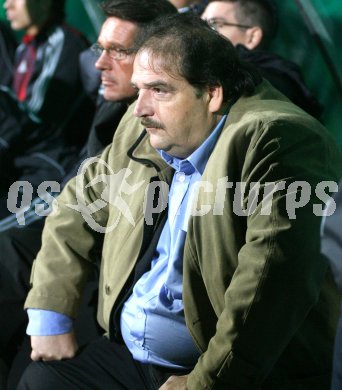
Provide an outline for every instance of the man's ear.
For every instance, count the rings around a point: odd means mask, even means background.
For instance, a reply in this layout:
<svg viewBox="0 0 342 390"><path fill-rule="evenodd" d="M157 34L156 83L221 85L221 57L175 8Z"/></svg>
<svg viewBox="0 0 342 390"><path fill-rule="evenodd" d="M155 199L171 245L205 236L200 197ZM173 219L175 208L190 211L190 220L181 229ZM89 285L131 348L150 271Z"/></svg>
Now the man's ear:
<svg viewBox="0 0 342 390"><path fill-rule="evenodd" d="M218 86L209 87L208 95L209 101L209 111L213 113L218 112L220 109L223 103L223 90L222 86L218 85Z"/></svg>
<svg viewBox="0 0 342 390"><path fill-rule="evenodd" d="M256 48L261 42L263 38L263 33L262 29L258 26L254 26L246 30L246 39L244 43L244 44L248 49L252 50Z"/></svg>

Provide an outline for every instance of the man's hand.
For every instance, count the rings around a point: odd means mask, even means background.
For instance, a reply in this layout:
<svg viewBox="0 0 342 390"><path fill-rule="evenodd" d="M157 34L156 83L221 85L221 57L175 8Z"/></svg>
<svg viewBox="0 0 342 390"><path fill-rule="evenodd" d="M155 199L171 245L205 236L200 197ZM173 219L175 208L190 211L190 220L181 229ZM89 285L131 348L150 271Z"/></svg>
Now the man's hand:
<svg viewBox="0 0 342 390"><path fill-rule="evenodd" d="M159 390L186 390L187 388L187 375L183 376L172 376L161 386Z"/></svg>
<svg viewBox="0 0 342 390"><path fill-rule="evenodd" d="M74 357L78 349L78 346L75 337L74 332L64 334L49 336L31 336L31 348L32 346L31 358L33 361L37 361L41 360L45 361L58 360L66 359Z"/></svg>

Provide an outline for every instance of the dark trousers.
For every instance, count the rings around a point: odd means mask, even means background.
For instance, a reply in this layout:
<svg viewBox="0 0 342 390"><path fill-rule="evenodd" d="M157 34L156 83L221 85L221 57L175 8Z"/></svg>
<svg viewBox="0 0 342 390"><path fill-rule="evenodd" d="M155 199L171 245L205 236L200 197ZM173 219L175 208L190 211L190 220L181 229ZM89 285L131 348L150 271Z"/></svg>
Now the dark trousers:
<svg viewBox="0 0 342 390"><path fill-rule="evenodd" d="M337 330L335 341L333 365L332 383L331 390L341 390L342 388L342 314L341 314L338 325Z"/></svg>
<svg viewBox="0 0 342 390"><path fill-rule="evenodd" d="M20 229L14 228L0 234L0 354L7 360L9 365L17 346L24 334L24 329L26 325L27 316L23 309L23 304L29 289L29 281L32 263L41 245L41 237L42 227L32 227Z"/></svg>
<svg viewBox="0 0 342 390"><path fill-rule="evenodd" d="M187 371L175 370L148 364L142 364L132 358L132 356L125 345L110 341L107 338L103 337L91 343L80 351L75 358L61 361L41 362L34 362L30 364L24 373L16 390L74 390L78 389L87 390L157 390L172 375L185 375Z"/></svg>
<svg viewBox="0 0 342 390"><path fill-rule="evenodd" d="M13 228L0 233L0 390L2 382L8 381L7 385L10 390L15 389L21 374L30 361L30 344L25 335L25 331L27 324L27 316L23 308L24 302L28 292L32 262L40 248L43 219L23 228ZM83 345L99 337L104 331L97 326L96 318L97 286L97 273L95 269L85 288L78 318L75 322L75 331L79 345ZM7 379L7 371L10 371Z"/></svg>

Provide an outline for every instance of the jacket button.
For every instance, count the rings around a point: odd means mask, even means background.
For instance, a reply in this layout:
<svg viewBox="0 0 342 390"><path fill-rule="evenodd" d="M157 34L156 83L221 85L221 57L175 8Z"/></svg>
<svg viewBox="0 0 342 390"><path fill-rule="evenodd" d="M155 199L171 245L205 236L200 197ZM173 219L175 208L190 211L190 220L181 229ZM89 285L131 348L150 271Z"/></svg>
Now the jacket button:
<svg viewBox="0 0 342 390"><path fill-rule="evenodd" d="M110 286L109 285L105 285L105 291L106 295L110 295Z"/></svg>

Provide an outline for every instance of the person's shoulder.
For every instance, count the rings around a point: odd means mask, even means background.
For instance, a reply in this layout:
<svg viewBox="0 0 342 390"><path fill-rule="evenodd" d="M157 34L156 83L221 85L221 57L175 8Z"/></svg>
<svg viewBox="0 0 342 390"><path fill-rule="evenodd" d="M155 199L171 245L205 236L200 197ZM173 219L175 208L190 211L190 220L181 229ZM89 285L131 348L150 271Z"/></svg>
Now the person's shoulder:
<svg viewBox="0 0 342 390"><path fill-rule="evenodd" d="M255 89L252 95L241 97L233 104L229 113L230 120L240 124L246 121L249 122L257 121L268 122L280 117L286 113L291 115L302 114L303 112L300 108L292 104L287 97L274 88L267 80L263 80Z"/></svg>
<svg viewBox="0 0 342 390"><path fill-rule="evenodd" d="M73 36L79 39L85 40L86 39L84 35L84 34L74 27L68 24L64 23L60 25L60 28L69 36Z"/></svg>
<svg viewBox="0 0 342 390"><path fill-rule="evenodd" d="M236 142L240 145L245 145L245 146L258 144L281 141L282 145L286 145L310 142L321 145L322 149L336 149L334 140L332 136L326 128L316 119L294 104L266 81L263 81L251 96L241 97L232 107L228 115L228 119L224 128L222 140L227 139L227 142Z"/></svg>
<svg viewBox="0 0 342 390"><path fill-rule="evenodd" d="M318 126L320 125L318 121L298 106L292 102L283 94L271 85L267 80L263 80L263 82L258 85L252 95L240 98L232 107L230 114L237 115L241 119L256 120L266 122L279 121L279 120L307 122L313 122Z"/></svg>
<svg viewBox="0 0 342 390"><path fill-rule="evenodd" d="M79 31L73 27L67 24L63 23L64 24L58 24L53 26L49 30L48 34L50 39L53 37L63 36L64 42L69 46L78 46L81 51L85 50L89 45L89 43L85 36Z"/></svg>
<svg viewBox="0 0 342 390"><path fill-rule="evenodd" d="M237 45L237 50L241 58L245 61L252 63L257 67L263 78L267 80L276 88L293 102L314 117L318 118L322 115L323 108L314 95L306 85L302 76L301 69L297 64L274 53L263 50L249 50L241 44Z"/></svg>

